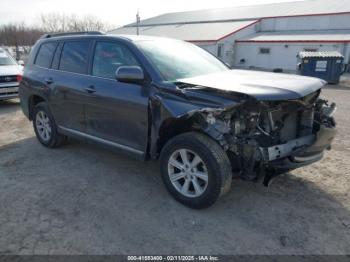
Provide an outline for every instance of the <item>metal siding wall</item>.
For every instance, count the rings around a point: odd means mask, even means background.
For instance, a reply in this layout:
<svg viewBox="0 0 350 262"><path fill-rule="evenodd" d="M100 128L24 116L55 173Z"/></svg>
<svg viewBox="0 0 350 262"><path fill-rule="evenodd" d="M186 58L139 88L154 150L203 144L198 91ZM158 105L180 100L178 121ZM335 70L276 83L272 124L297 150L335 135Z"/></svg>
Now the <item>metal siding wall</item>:
<svg viewBox="0 0 350 262"><path fill-rule="evenodd" d="M320 51L338 51L344 54L344 44L321 44L295 43L238 43L236 47L236 58L234 64L237 67L241 67L245 68L254 67L263 69L272 70L276 68L281 68L287 71L294 71L297 69L297 65L298 61L297 54L305 48L316 48ZM264 47L270 48L270 54L259 54L259 48ZM245 59L246 62L244 64L240 63L240 59ZM285 47L286 44L289 47Z"/></svg>
<svg viewBox="0 0 350 262"><path fill-rule="evenodd" d="M350 14L343 14L341 15L335 15L313 16L293 17L277 18L263 19L261 22L261 31L274 31L297 30L318 30L341 29L350 29L350 23L349 25L350 18Z"/></svg>
<svg viewBox="0 0 350 262"><path fill-rule="evenodd" d="M344 62L345 64L349 64L350 62L350 43L346 43L344 46ZM350 69L350 64L349 67Z"/></svg>
<svg viewBox="0 0 350 262"><path fill-rule="evenodd" d="M350 13L343 15L317 16L278 18L268 19L264 19L260 22L244 29L217 42L210 44L204 44L198 43L197 45L205 49L215 55L217 55L217 47L218 43L224 43L224 62L237 67L243 67L247 68L251 66L271 70L275 68L281 68L292 71L296 70L297 63L297 59L296 55L305 48L316 48L321 51L339 51L345 55L345 63L349 63L350 55L350 44L345 45L343 44L329 44L325 43L321 45L317 43L313 44L303 43L253 43L236 43L235 41L253 34L257 31L292 30L310 30L315 29L319 30L334 29L350 29ZM260 47L267 47L272 49L270 55L262 55L258 53ZM243 66L238 62L243 58L247 61ZM284 48L286 44L289 48Z"/></svg>
<svg viewBox="0 0 350 262"><path fill-rule="evenodd" d="M217 44L215 43L211 44L196 44L200 47L204 49L212 54L216 56L217 54Z"/></svg>
<svg viewBox="0 0 350 262"><path fill-rule="evenodd" d="M242 38L255 33L256 24L255 24L243 29L232 35L230 35L221 40L217 42L213 42L212 44L206 43L195 43L195 44L215 55L216 57L217 53L218 44L223 44L223 55L222 60L226 63L230 65L234 65L235 55L235 40Z"/></svg>
<svg viewBox="0 0 350 262"><path fill-rule="evenodd" d="M254 24L238 32L223 39L218 42L224 44L224 49L225 55L224 53L223 61L231 65L234 65L235 55L235 45L236 45L235 41L239 39L243 38L249 35L256 33L256 25L258 24Z"/></svg>

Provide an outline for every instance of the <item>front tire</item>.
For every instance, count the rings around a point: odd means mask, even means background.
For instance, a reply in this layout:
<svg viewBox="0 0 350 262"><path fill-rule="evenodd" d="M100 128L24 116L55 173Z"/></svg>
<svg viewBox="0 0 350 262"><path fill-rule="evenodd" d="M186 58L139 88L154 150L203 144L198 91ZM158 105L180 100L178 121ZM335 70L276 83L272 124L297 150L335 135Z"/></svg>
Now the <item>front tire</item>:
<svg viewBox="0 0 350 262"><path fill-rule="evenodd" d="M46 147L51 148L55 148L61 146L66 141L67 137L58 133L56 124L47 104L47 103L43 102L39 102L34 108L33 113L33 126L36 136L40 143Z"/></svg>
<svg viewBox="0 0 350 262"><path fill-rule="evenodd" d="M221 196L229 191L232 179L231 167L229 159L227 155L217 142L201 133L189 132L177 136L173 138L166 144L162 150L160 158L160 165L162 178L165 185L170 194L179 202L191 208L200 209L209 207Z"/></svg>

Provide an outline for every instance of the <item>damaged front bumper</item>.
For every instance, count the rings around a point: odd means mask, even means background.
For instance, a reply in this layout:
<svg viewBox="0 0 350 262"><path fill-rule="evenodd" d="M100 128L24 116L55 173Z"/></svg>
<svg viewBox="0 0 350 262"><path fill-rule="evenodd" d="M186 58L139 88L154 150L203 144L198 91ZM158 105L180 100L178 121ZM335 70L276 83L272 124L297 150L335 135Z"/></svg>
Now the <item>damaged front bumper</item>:
<svg viewBox="0 0 350 262"><path fill-rule="evenodd" d="M330 149L332 141L336 134L336 127L328 128L330 127L321 126L320 130L315 134L306 136L292 140L287 143L279 145L272 146L267 148L260 148L263 156L263 160L266 164L267 167L271 167L275 169L285 170L289 170L305 166L318 161L322 159L324 150Z"/></svg>
<svg viewBox="0 0 350 262"><path fill-rule="evenodd" d="M227 153L231 163L233 174L245 180L254 181L265 175L264 184L267 185L271 178L279 174L314 163L322 159L325 150L330 149L332 141L336 134L336 123L333 116L337 106L333 103L329 105L327 100L318 99L319 91L300 100L269 102L258 102L248 100L244 103L231 108L221 108L215 109L209 108L193 111L189 117L193 117L194 128L201 130L218 142Z"/></svg>

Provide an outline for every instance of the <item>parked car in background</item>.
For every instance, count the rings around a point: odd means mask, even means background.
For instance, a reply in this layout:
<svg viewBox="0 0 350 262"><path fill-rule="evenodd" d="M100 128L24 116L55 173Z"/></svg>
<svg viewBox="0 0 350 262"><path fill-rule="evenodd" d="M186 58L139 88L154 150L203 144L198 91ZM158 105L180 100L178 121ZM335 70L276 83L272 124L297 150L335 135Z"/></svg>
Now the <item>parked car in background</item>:
<svg viewBox="0 0 350 262"><path fill-rule="evenodd" d="M19 82L21 81L23 72L23 67L17 63L15 59L4 49L0 48L0 100L12 99L18 97L18 90Z"/></svg>
<svg viewBox="0 0 350 262"><path fill-rule="evenodd" d="M248 180L255 180L260 176L265 176L265 185L274 175L313 163L321 159L325 150L330 148L335 132L335 122L332 116L336 106L319 98L324 81L310 77L241 70L231 70L215 57L195 45L177 40L140 36L116 36L97 33L45 35L35 44L26 65L20 87L21 106L24 113L33 123L34 130L39 141L45 146L51 148L62 145L68 136L91 141L116 149L121 150L145 160L159 158L162 178L167 189L176 200L192 208L204 208L209 206L230 189L233 175Z"/></svg>

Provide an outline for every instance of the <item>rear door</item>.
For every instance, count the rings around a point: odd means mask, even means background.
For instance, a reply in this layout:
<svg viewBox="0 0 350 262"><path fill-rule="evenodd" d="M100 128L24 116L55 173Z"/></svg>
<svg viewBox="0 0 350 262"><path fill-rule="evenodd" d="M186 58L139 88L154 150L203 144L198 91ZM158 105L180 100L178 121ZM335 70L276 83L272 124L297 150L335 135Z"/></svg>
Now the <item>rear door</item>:
<svg viewBox="0 0 350 262"><path fill-rule="evenodd" d="M87 84L87 76L88 64L91 41L88 39L80 39L78 40L71 40L61 42L55 54L52 65L53 71L52 77L47 79L52 86L51 99L51 107L57 123L60 127L72 129L78 131L85 132L86 128L85 122L84 105L84 97L86 94L85 88Z"/></svg>
<svg viewBox="0 0 350 262"><path fill-rule="evenodd" d="M91 62L91 75L88 82L85 87L91 89L86 98L86 102L85 106L87 129L88 134L102 139L120 147L136 153L143 153L147 147L148 124L148 108L149 88L139 84L118 82L115 78L115 73L119 66L141 66L136 57L126 45L117 41L96 41L94 45L94 50Z"/></svg>
<svg viewBox="0 0 350 262"><path fill-rule="evenodd" d="M30 89L26 93L33 95L37 95L45 98L49 103L51 109L51 100L52 83L50 79L54 79L55 72L51 68L51 66L54 55L59 43L56 41L46 41L37 46L35 46L36 50L31 54L35 55L30 62L29 66L26 66L24 70L24 75L21 88ZM21 97L21 104L23 101L22 99L28 99L28 97Z"/></svg>

